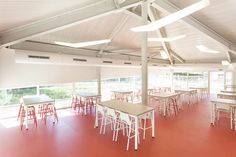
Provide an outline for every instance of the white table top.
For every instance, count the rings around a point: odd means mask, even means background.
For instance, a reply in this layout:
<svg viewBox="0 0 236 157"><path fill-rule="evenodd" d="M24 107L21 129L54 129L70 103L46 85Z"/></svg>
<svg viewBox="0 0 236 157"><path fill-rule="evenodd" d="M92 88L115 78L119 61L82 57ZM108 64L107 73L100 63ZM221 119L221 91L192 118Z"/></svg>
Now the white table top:
<svg viewBox="0 0 236 157"><path fill-rule="evenodd" d="M120 111L127 113L134 116L139 116L154 110L154 108L152 108L152 107L140 104L134 104L120 101L116 100L111 100L109 101L99 102L99 105L107 107Z"/></svg>
<svg viewBox="0 0 236 157"><path fill-rule="evenodd" d="M215 98L217 99L212 99L211 102L214 103L226 104L231 106L235 106L236 108L236 100L227 99Z"/></svg>
<svg viewBox="0 0 236 157"><path fill-rule="evenodd" d="M227 96L235 96L236 98L236 93L219 93L216 95Z"/></svg>
<svg viewBox="0 0 236 157"><path fill-rule="evenodd" d="M208 89L208 87L190 87L190 89Z"/></svg>
<svg viewBox="0 0 236 157"><path fill-rule="evenodd" d="M55 100L51 98L46 95L34 95L30 96L25 96L23 97L23 101L24 105L33 105L45 103L54 103L55 101Z"/></svg>
<svg viewBox="0 0 236 157"><path fill-rule="evenodd" d="M100 96L102 95L93 93L85 92L81 92L79 93L75 93L74 95L87 98L90 97L102 97Z"/></svg>
<svg viewBox="0 0 236 157"><path fill-rule="evenodd" d="M133 93L133 91L122 90L118 90L116 91L111 91L114 93L127 94Z"/></svg>
<svg viewBox="0 0 236 157"><path fill-rule="evenodd" d="M174 97L180 94L181 93L171 93L167 92L169 93L161 92L163 93L158 93L150 94L147 96L154 97L163 98L167 98Z"/></svg>
<svg viewBox="0 0 236 157"><path fill-rule="evenodd" d="M185 92L190 92L197 91L197 89L178 89L174 91Z"/></svg>
<svg viewBox="0 0 236 157"><path fill-rule="evenodd" d="M236 94L236 91L223 90L222 89L221 93L232 93Z"/></svg>

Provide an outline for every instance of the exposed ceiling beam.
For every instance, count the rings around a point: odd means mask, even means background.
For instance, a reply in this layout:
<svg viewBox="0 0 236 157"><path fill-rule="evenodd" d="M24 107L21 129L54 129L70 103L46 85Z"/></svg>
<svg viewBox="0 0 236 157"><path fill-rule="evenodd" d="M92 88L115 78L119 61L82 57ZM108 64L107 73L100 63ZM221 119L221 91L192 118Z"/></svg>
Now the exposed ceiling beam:
<svg viewBox="0 0 236 157"><path fill-rule="evenodd" d="M75 48L58 45L49 43L38 42L34 41L25 41L11 46L10 48L15 49L26 50L31 51L50 52L64 54L78 55L85 56L93 57L97 57L97 52L99 51L98 49L84 48ZM101 57L115 59L127 60L140 61L140 58L142 58L138 55L118 54L112 54L112 52L105 50L106 54L101 56ZM160 63L166 64L170 63L165 60L159 59L158 59L155 58L150 61L154 63Z"/></svg>
<svg viewBox="0 0 236 157"><path fill-rule="evenodd" d="M97 0L91 4L62 14L41 20L35 22L30 24L12 29L1 34L0 43L0 47L9 46L13 44L15 44L37 36L67 28L71 26L75 25L81 22L106 15L107 14L132 7L141 4L141 0L129 0L122 3L118 6L117 5L114 0Z"/></svg>
<svg viewBox="0 0 236 157"><path fill-rule="evenodd" d="M148 11L148 14L152 22L153 22L160 18L159 14L151 7L150 8ZM167 49L167 44L165 42L161 42L162 45L165 52L167 53L170 63L173 64L173 60L172 60L168 47ZM156 32L157 36L162 38L165 37L163 32L159 31L161 30L160 29L156 30Z"/></svg>
<svg viewBox="0 0 236 157"><path fill-rule="evenodd" d="M205 25L197 20L192 16L191 15L181 19L182 22L189 25L203 33L210 37L216 41L227 47L231 47L233 49L231 50L236 50L236 45L232 42L228 40L209 27L206 25ZM170 14L180 10L180 8L179 8L169 1L167 0L155 0L151 5L162 12L170 13ZM232 60L231 59L228 52L226 52L226 57L227 55L228 60Z"/></svg>
<svg viewBox="0 0 236 157"><path fill-rule="evenodd" d="M187 62L175 52L174 51L170 49L171 55L175 58L182 63L183 63Z"/></svg>
<svg viewBox="0 0 236 157"><path fill-rule="evenodd" d="M126 23L129 17L128 14L124 19L119 22L108 37L107 39L110 39L112 41L117 35ZM105 43L107 44L103 44L98 54L102 54L105 49L106 49L109 44L110 43Z"/></svg>

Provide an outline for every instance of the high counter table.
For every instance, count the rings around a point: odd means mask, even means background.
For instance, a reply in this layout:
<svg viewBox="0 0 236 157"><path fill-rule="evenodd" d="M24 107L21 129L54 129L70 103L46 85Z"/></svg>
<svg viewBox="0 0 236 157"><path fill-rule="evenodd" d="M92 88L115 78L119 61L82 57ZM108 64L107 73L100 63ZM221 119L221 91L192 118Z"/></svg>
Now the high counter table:
<svg viewBox="0 0 236 157"><path fill-rule="evenodd" d="M100 102L98 104L105 107L111 108L118 111L124 112L128 114L135 119L135 150L139 149L138 148L138 119L139 117L148 113L151 113L151 117L152 131L152 137L154 137L155 128L154 124L155 114L154 108L145 105L139 104L134 104L126 102L122 102L117 100L112 100L108 101ZM97 128L98 124L98 114L96 111L95 125Z"/></svg>

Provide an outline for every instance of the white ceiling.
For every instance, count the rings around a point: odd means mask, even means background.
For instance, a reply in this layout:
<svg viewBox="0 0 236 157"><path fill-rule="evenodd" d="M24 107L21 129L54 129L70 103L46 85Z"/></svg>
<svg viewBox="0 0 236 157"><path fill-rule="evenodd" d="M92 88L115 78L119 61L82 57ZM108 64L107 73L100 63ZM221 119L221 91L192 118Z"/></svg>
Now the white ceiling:
<svg viewBox="0 0 236 157"><path fill-rule="evenodd" d="M35 21L38 20L52 16L56 15L56 14L71 10L85 5L90 4L94 1L92 0L0 0L0 32L2 32L10 29L15 27L25 25Z"/></svg>
<svg viewBox="0 0 236 157"><path fill-rule="evenodd" d="M115 36L111 43L106 48L107 50L116 48L125 49L136 49L141 47L141 34L130 31L130 28L141 24L141 20L124 12L117 13L114 13L84 22L68 28L55 32L39 36L30 40L46 43L54 43L54 41L73 42L79 42L104 39L109 38L118 24L128 16L128 20ZM46 18L92 3L94 0L17 0L0 0L0 34L4 31ZM177 41L169 43L173 51L174 51L186 61L220 61L227 58L226 55L228 48L191 26L180 22L176 22L165 27L168 36L176 36L184 34L188 37ZM233 43L236 43L236 0L212 0L210 6L198 12L193 14L193 17L212 29L219 34ZM168 0L180 8L185 7L200 0ZM222 52L218 54L209 54L200 52L195 46L200 44L205 45L206 47ZM154 47L161 46L161 43L154 42L150 42L148 47ZM89 47L100 50L103 45ZM156 37L155 31L148 34L151 37ZM132 54L140 54L139 49Z"/></svg>
<svg viewBox="0 0 236 157"><path fill-rule="evenodd" d="M193 18L194 17L202 23L206 25L214 30L225 38L236 44L236 28L235 30L236 24L236 0L212 0L210 1L211 5L193 14ZM200 0L168 0L173 3L177 6L181 8L185 7L196 2Z"/></svg>

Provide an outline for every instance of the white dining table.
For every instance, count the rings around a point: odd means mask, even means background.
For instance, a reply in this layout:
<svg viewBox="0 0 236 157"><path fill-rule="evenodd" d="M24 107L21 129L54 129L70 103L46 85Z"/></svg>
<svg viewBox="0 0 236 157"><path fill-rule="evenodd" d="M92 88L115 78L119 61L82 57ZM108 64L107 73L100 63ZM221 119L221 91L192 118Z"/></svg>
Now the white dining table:
<svg viewBox="0 0 236 157"><path fill-rule="evenodd" d="M229 99L236 100L236 93L226 93L220 92L222 93L217 93L217 98Z"/></svg>
<svg viewBox="0 0 236 157"><path fill-rule="evenodd" d="M167 92L164 92L160 93L156 93L150 94L148 95L149 99L150 102L150 99L163 100L164 100L163 107L163 115L166 116L166 108L168 99L173 98L180 95L180 93L171 93L169 92L165 93Z"/></svg>
<svg viewBox="0 0 236 157"><path fill-rule="evenodd" d="M117 90L113 91L110 91L114 93L115 97L118 95L122 95L123 96L127 95L130 96L131 100L132 103L133 101L133 93L135 93L131 90Z"/></svg>
<svg viewBox="0 0 236 157"><path fill-rule="evenodd" d="M236 131L236 113L235 115L236 107L236 100L227 99L215 98L217 99L212 99L211 102L211 124L214 125L216 120L216 111L217 109L221 109L228 110L230 113L230 128L233 129L233 122L234 124L234 128ZM234 116L233 114L234 112Z"/></svg>
<svg viewBox="0 0 236 157"><path fill-rule="evenodd" d="M24 107L25 105L26 107L26 122L25 124L27 130L28 128L28 106L33 106L42 104L46 104L53 103L51 104L55 105L55 100L46 95L42 94L43 95L38 95L24 96L22 99ZM55 123L55 118L54 121Z"/></svg>
<svg viewBox="0 0 236 157"><path fill-rule="evenodd" d="M117 111L123 112L129 114L130 116L134 118L135 126L135 150L139 149L138 148L138 133L139 135L138 126L138 122L139 124L138 118L146 114L151 113L151 121L152 135L153 139L155 135L155 122L154 124L155 117L154 108L152 107L140 104L134 104L126 102L122 102L117 100L112 100L108 101L100 102L98 104L105 107L111 108ZM98 112L96 112L95 125L97 128L98 126Z"/></svg>
<svg viewBox="0 0 236 157"><path fill-rule="evenodd" d="M187 99L189 106L191 103L191 98L193 98L193 101L196 102L198 101L197 89L179 89L175 90L176 93L180 93L183 94L188 97L188 101Z"/></svg>
<svg viewBox="0 0 236 157"><path fill-rule="evenodd" d="M79 97L83 97L85 100L88 100L92 98L97 98L95 99L100 98L101 98L101 94L92 93L88 92L78 92L80 93L75 93L74 96ZM85 109L84 110L84 114L87 115L87 113L86 109L88 104L87 101L86 102L84 107Z"/></svg>

